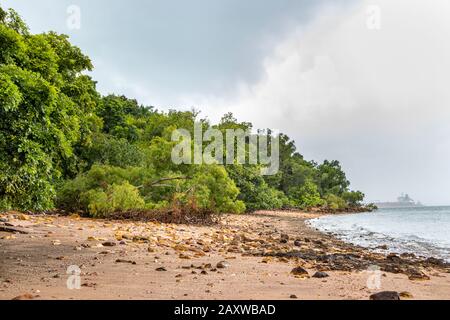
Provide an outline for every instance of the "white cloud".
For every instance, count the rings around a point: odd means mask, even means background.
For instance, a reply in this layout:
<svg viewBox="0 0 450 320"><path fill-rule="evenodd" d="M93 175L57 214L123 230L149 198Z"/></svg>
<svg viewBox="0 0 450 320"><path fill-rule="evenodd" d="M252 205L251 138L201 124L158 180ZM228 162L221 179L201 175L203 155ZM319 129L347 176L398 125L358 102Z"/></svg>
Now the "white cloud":
<svg viewBox="0 0 450 320"><path fill-rule="evenodd" d="M352 8L324 7L312 22L295 30L280 42L262 63L263 75L256 83L242 83L238 85L234 99L212 96L189 96L182 99L183 105L196 105L215 121L224 112L232 111L239 119L251 121L258 127L270 127L286 132L296 140L301 152L311 159L336 158L342 161L355 187L364 190L370 199L393 198L403 190L428 203L450 203L450 130L448 125L450 117L450 2L446 0L427 1L423 0L381 0L360 2ZM381 10L381 30L369 30L366 25L368 5L378 5Z"/></svg>

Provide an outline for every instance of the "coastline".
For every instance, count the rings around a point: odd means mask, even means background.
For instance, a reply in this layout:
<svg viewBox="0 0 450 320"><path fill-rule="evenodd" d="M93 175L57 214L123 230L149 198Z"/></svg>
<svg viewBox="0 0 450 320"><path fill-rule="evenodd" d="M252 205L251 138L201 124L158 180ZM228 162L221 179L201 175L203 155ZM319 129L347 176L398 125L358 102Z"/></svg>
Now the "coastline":
<svg viewBox="0 0 450 320"><path fill-rule="evenodd" d="M306 220L326 215L317 213L271 211L261 211L253 214L241 215L225 215L218 226L201 226L166 224L151 222L115 221L81 218L75 215L68 217L48 216L0 215L16 228L27 232L27 234L15 234L0 232L0 250L2 257L0 268L0 299L10 299L27 293L38 299L289 299L294 296L300 299L368 299L371 294L381 291L391 290L404 293L404 297L415 299L450 299L450 269L433 260L425 261L405 256L387 256L370 252L366 249L346 243L332 236L313 229L307 225ZM72 264L81 268L81 290L69 290L66 285L67 279L66 268ZM379 265L380 288L368 288L367 283L372 265ZM309 275L294 276L291 272L293 268L301 266ZM318 271L327 273L329 277L321 278L312 277ZM219 262L224 262L225 268L217 268Z"/></svg>

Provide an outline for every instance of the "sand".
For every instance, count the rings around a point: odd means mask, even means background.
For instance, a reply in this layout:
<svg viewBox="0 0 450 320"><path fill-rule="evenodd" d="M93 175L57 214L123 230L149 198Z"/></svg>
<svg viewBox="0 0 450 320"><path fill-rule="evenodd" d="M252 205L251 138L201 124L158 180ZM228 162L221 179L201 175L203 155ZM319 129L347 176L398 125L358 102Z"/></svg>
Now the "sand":
<svg viewBox="0 0 450 320"><path fill-rule="evenodd" d="M264 243L276 243L281 233L289 235L288 244L272 244L266 246L285 252L294 248L293 240L299 238L304 242L297 250L354 250L361 253L365 249L353 247L309 228L304 221L319 215L299 212L259 212L251 215L225 215L218 226L195 226L141 222L94 220L76 216L64 217L39 215L32 216L15 213L0 214L2 220L28 234L19 234L0 231L0 299L10 299L20 296L37 299L263 299L271 300L290 299L293 294L299 299L368 299L372 293L389 290L410 293L404 299L450 299L450 274L446 268L428 268L424 271L431 280L411 281L406 274L361 270L342 271L326 270L327 278L311 278L317 270L325 267L303 259L268 256L258 256L259 247ZM292 275L291 270L297 266L303 266L311 277L301 278ZM77 289L77 279L66 273L70 265L74 271L80 268L79 283L81 287ZM326 247L311 247L316 241L327 243ZM227 261L227 268L216 268L217 262ZM248 235L249 239L239 241L244 235ZM372 281L375 285L368 287L368 279ZM117 245L107 247L109 241ZM378 259L385 259L380 253Z"/></svg>

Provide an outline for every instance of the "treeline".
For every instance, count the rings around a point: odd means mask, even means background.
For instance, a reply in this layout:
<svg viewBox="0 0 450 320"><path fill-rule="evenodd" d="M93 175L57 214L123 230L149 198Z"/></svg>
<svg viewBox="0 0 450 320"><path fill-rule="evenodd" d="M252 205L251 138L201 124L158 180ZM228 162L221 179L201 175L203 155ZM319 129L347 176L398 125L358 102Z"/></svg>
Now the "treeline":
<svg viewBox="0 0 450 320"><path fill-rule="evenodd" d="M0 10L0 209L41 210L56 208L89 213L93 216L105 216L117 211L163 209L176 207L208 210L212 212L240 212L264 209L324 207L336 210L360 206L364 196L360 191L349 191L349 182L338 161L325 161L321 164L305 160L288 136L280 134L280 169L276 175L261 177L259 165L176 165L171 160L171 152L176 142L171 141L172 131L179 128L193 129L195 123L201 123L204 128L212 127L222 130L237 128L251 129L251 123L239 122L230 114L225 115L217 125L200 118L198 113L172 110L164 112L140 104L135 100L116 95L102 96L97 92L95 80L84 73L93 69L90 59L70 43L67 36L54 33L32 34L16 12Z"/></svg>

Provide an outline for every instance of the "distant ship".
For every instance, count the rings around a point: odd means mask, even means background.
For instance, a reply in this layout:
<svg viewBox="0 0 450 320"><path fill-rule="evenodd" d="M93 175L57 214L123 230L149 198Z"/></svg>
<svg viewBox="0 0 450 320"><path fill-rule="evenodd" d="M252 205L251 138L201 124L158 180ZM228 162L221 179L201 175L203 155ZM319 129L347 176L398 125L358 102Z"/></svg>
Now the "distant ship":
<svg viewBox="0 0 450 320"><path fill-rule="evenodd" d="M423 204L419 202L420 201L416 202L407 194L400 194L402 195L398 197L396 202L375 202L375 205L379 208L400 208L419 207L423 207Z"/></svg>

